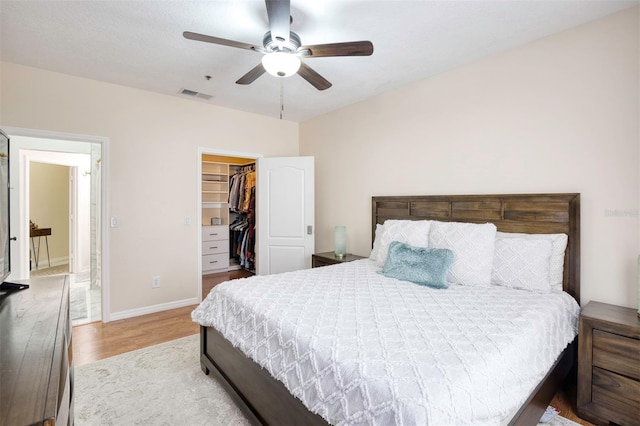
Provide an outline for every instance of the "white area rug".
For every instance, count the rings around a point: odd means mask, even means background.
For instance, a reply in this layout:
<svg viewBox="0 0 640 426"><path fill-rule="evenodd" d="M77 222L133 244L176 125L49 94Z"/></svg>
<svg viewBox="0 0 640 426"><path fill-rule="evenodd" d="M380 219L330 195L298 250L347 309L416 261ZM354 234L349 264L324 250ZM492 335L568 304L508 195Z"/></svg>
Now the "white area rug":
<svg viewBox="0 0 640 426"><path fill-rule="evenodd" d="M248 425L251 424L214 378L204 375L200 367L199 356L199 334L116 356L75 368L75 422L76 426L121 425ZM557 415L551 422L540 425L555 426L573 426L578 424Z"/></svg>
<svg viewBox="0 0 640 426"><path fill-rule="evenodd" d="M250 424L221 386L211 377L205 376L200 367L199 356L199 334L116 356L75 368L75 425L236 425L246 425Z"/></svg>
<svg viewBox="0 0 640 426"><path fill-rule="evenodd" d="M566 418L560 416L556 416L554 419L547 423L539 423L540 426L548 425L555 426L581 426L581 425Z"/></svg>

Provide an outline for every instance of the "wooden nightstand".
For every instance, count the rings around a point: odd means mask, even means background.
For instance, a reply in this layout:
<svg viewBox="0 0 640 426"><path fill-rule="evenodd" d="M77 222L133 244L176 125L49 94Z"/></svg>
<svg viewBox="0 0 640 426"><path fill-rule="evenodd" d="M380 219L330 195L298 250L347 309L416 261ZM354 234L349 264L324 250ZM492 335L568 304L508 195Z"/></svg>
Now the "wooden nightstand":
<svg viewBox="0 0 640 426"><path fill-rule="evenodd" d="M326 252L322 253L317 253L312 255L312 266L313 268L348 262L363 259L367 258L365 257L352 254L347 254L344 258L340 259L334 256L334 252Z"/></svg>
<svg viewBox="0 0 640 426"><path fill-rule="evenodd" d="M613 422L620 425L637 425L640 421L640 320L635 309L621 307L592 301L583 308L580 316L579 339L577 409L580 417L595 423L604 423Z"/></svg>

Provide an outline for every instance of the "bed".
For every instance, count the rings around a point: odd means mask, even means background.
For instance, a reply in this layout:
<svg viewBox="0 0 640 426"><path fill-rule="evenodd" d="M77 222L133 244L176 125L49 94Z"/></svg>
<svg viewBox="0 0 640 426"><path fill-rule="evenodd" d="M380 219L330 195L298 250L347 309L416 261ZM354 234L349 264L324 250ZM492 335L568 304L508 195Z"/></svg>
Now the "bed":
<svg viewBox="0 0 640 426"><path fill-rule="evenodd" d="M312 270L311 279L296 272L286 276L254 277L264 284L264 295L254 291L253 299L234 305L218 296L217 301L217 327L201 326L201 365L204 372L216 376L250 419L257 424L328 424L326 418L332 419L337 409L360 413L365 411L346 406L359 404L383 392L373 384L366 384L366 397L351 398L348 403L338 403L339 397L334 398L333 406L329 388L322 383L323 377L342 377L361 373L364 368L369 373L375 363L332 374L325 373L334 367L317 365L317 358L322 358L322 350L327 357L332 357L332 352L317 345L318 335L322 336L322 324L312 323L313 314L308 324L294 324L293 333L301 336L300 342L279 342L292 353L306 353L310 347L318 352L305 368L290 368L276 379L268 372L269 364L283 364L281 352L271 357L270 361L261 361L262 366L252 360L255 355L247 344L257 332L250 331L244 343L231 342L222 335L241 334L246 331L244 323L233 324L235 317L245 315L263 315L259 311L251 312L252 304L258 306L258 300L269 298L271 286L288 285L286 295L304 290L308 294L328 288L327 293L334 296L323 296L319 292L316 297L333 297L341 292L354 292L357 300L365 293L374 298L388 300L401 300L406 310L420 310L412 304L415 285L395 280L379 281L386 279L377 273L370 260L349 263ZM499 232L535 234L566 234L568 238L560 280L564 293L558 296L558 304L567 304L566 298L579 300L579 194L529 194L523 195L419 196L400 196L372 197L372 236L376 235L377 225L390 221L437 221L441 223L493 223ZM575 362L575 340L568 345L560 344L559 355L550 359L548 370L536 376L530 394L506 413L500 413L501 423L516 424L536 424L549 402ZM422 414L422 399L408 403L411 398L405 395L401 402L394 402L393 410L387 409L389 405L377 401L376 409L369 409L364 416L334 422L343 424L360 423L403 423L407 424L426 423L427 417L433 423L451 423L460 419L447 412L434 415L438 410L428 406ZM460 287L450 287L446 294L450 299L441 311L437 311L436 307L422 310L428 313L447 312L450 306L458 304L465 293L480 306L484 299L507 300L507 291L503 289L491 289L497 292L485 297L479 290ZM427 345L426 340L415 339L411 333L431 335L432 331L420 325L425 323L411 319L419 326L395 329L390 335L407 335L405 340L393 341L377 352L385 352L385 356L398 345ZM349 321L362 322L362 316L376 319L384 324L397 322L395 318L388 319L379 313L384 311L368 312L366 307L353 309L361 314L340 324L342 343L338 358L349 351ZM437 391L431 391L432 387L415 384L426 395L439 407L439 395L449 392L454 405L464 395L464 391L452 391L450 386ZM483 418L482 407L489 403L479 394L470 396L475 402L470 404L473 415L489 424L494 424L495 413ZM469 382L481 382L482 386L498 386L489 382L506 380L514 375L513 371L498 380L475 375L475 368L467 368L464 377ZM413 378L399 374L401 386L394 382L393 393L408 394L411 387L406 386ZM310 411L300 400L312 401L315 393L320 393L322 398L329 402L329 408L314 405ZM450 376L452 371L465 370L465 360L459 363L439 372ZM312 312L317 303L310 302L299 306L300 315L307 311ZM354 276L367 277L367 284L354 286L350 279ZM415 289L415 299L425 304L430 296ZM404 353L418 353L424 355L421 349L412 348L407 352L404 347L391 356L400 356ZM257 288L251 283L237 283L233 284L234 291L239 291L240 287ZM506 312L513 303L506 302L496 310L496 315ZM313 329L314 339L305 343L305 330ZM307 377L306 372L315 369L322 373L317 377ZM532 306L553 304L532 299L528 304ZM365 328L353 328L353 334L374 332ZM280 278L284 281L291 279L299 284L280 284L276 281ZM203 324L211 323L203 320L203 312L193 317ZM226 305L232 306L232 314L221 314ZM283 315L282 322L295 322L294 317ZM520 310L526 311L526 307L519 307L507 315L517 315ZM372 360L378 355L375 348L366 350L372 353ZM219 293L232 290L230 285L225 285ZM369 417L376 410L383 414L379 417ZM282 306L297 306L286 299ZM420 358L421 368L431 364ZM458 327L463 331L471 328L468 324ZM253 352L270 350L264 347L253 349ZM509 346L502 346L502 352L509 352ZM516 354L512 353L503 356L515 359ZM433 390L441 383L434 379ZM509 400L509 391L500 397ZM537 316L533 310L526 319ZM511 335L508 339L517 339L517 333ZM447 345L465 345L464 341ZM386 412L394 412L390 417L384 417ZM271 333L262 327L258 332ZM283 381L293 390L289 392ZM308 300L319 300L309 296ZM379 337L370 341L381 341ZM488 327L494 327L490 320ZM483 311L476 309L475 314ZM483 340L500 340L492 338ZM407 298L408 291L412 296Z"/></svg>

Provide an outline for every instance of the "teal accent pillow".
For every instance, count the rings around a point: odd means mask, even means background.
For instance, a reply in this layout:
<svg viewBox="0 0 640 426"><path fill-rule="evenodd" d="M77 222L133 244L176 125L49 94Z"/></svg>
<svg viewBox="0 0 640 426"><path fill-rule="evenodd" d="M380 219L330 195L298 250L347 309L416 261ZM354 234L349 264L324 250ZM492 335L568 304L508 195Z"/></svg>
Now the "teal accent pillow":
<svg viewBox="0 0 640 426"><path fill-rule="evenodd" d="M448 288L446 277L454 259L454 255L452 251L448 249L426 248L416 247L396 241L390 244L386 263L380 273L384 276L414 283L438 289L444 289Z"/></svg>

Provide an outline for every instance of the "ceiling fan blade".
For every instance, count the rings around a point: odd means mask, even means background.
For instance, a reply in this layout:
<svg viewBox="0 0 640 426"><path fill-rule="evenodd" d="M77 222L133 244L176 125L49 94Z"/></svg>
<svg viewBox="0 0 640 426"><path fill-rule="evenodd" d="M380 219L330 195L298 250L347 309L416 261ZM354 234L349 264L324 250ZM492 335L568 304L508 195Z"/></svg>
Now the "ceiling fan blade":
<svg viewBox="0 0 640 426"><path fill-rule="evenodd" d="M287 43L289 40L290 34L290 0L265 0L267 12L269 20L269 25L272 39L276 42Z"/></svg>
<svg viewBox="0 0 640 426"><path fill-rule="evenodd" d="M201 34L185 31L182 35L187 39L198 41L233 47L251 50L259 51L261 52L265 50L262 47L246 43L225 39Z"/></svg>
<svg viewBox="0 0 640 426"><path fill-rule="evenodd" d="M305 57L324 57L347 56L370 56L373 52L373 44L369 41L357 41L353 42L348 42L325 44L302 46L297 51L302 52ZM308 53L304 53L305 49Z"/></svg>
<svg viewBox="0 0 640 426"><path fill-rule="evenodd" d="M298 71L298 74L312 85L319 90L324 90L329 88L333 85L327 80L303 62L302 62Z"/></svg>
<svg viewBox="0 0 640 426"><path fill-rule="evenodd" d="M265 68L263 66L260 62L257 66L252 69L238 80L237 79L236 84L247 85L253 82L259 77L266 72Z"/></svg>

